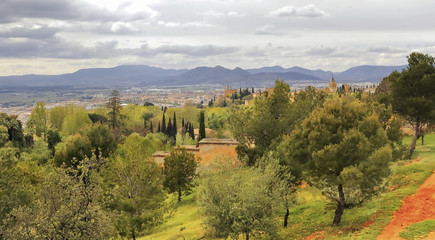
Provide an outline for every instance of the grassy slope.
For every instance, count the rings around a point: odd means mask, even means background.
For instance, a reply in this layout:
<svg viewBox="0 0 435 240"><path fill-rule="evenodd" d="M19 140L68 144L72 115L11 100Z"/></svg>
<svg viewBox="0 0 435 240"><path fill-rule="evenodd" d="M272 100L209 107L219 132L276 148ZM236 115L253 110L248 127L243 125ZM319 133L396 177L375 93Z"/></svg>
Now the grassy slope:
<svg viewBox="0 0 435 240"><path fill-rule="evenodd" d="M196 192L193 193L183 198L181 202L175 204L175 209L171 217L162 225L155 229L152 234L145 236L139 239L142 240L149 239L158 240L197 239L201 238L204 234L201 224L203 218L198 214L198 209L196 205Z"/></svg>
<svg viewBox="0 0 435 240"><path fill-rule="evenodd" d="M418 145L414 156L422 159L409 165L409 161L399 161L392 164L392 174L389 184L390 191L375 197L369 202L361 206L350 209L345 209L340 227L332 227L331 225L334 215L335 205L327 202L318 190L309 187L299 190L298 197L299 204L290 210L289 227L285 229L280 228L279 235L284 239L303 239L312 233L319 232L327 239L374 239L390 221L393 214L400 206L403 198L416 192L418 188L433 172L435 168L435 133L425 137L425 146ZM198 213L198 209L195 203L195 194L194 194L183 199L181 203L177 205L176 211L168 221L158 228L154 230L154 233L140 239L155 239L161 240L166 239L199 239L204 235L204 231L201 226L202 218ZM282 219L277 217L277 225L281 225ZM410 137L404 140L410 142ZM185 230L180 231L181 227Z"/></svg>

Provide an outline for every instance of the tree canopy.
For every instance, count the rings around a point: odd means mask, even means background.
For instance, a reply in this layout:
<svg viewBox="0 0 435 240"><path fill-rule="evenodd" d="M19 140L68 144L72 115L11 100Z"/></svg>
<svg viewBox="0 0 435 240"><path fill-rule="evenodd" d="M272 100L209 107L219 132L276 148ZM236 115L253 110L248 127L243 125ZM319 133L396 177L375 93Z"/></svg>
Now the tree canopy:
<svg viewBox="0 0 435 240"><path fill-rule="evenodd" d="M185 148L177 147L172 150L170 155L164 159L163 174L164 172L165 178L163 184L170 192L178 192L178 201L181 201L182 192L190 190L192 186L193 180L196 175L195 171L198 165L198 163L193 153L188 152Z"/></svg>
<svg viewBox="0 0 435 240"><path fill-rule="evenodd" d="M416 142L420 137L424 137L424 128L428 127L429 124L434 123L435 119L435 68L434 64L435 60L432 56L425 54L414 52L407 57L408 61L408 67L400 73L394 72L388 77L391 82L392 109L405 118L412 126L414 130L414 138L409 150L408 158L412 157L415 148Z"/></svg>
<svg viewBox="0 0 435 240"><path fill-rule="evenodd" d="M287 163L294 172L305 170L306 174L304 178L322 190L324 194L337 203L337 207L333 223L338 225L346 205L360 203L374 195L385 177L389 175L389 163L392 159L392 151L388 141L387 135L381 124L377 115L372 113L363 103L350 97L343 96L342 98L327 100L323 107L316 108L303 122L301 128L297 128L282 144L282 148L287 149Z"/></svg>

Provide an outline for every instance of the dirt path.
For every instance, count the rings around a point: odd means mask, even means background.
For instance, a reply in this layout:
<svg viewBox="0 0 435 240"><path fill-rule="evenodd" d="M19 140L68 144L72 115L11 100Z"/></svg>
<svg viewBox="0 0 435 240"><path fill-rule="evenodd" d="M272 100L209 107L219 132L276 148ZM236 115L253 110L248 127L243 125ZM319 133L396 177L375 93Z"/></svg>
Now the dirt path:
<svg viewBox="0 0 435 240"><path fill-rule="evenodd" d="M395 212L392 220L383 230L381 234L377 236L376 240L386 240L401 239L398 234L411 224L431 219L435 219L435 171L420 187L416 193L410 196L404 198L403 203L399 210ZM435 235L433 231L430 236L433 237ZM433 239L432 237L427 239Z"/></svg>

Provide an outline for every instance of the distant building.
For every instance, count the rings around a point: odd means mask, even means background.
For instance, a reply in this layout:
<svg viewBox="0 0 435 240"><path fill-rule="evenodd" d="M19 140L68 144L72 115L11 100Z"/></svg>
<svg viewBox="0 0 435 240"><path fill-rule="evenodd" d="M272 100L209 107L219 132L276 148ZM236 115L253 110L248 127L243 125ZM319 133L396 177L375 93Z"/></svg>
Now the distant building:
<svg viewBox="0 0 435 240"><path fill-rule="evenodd" d="M237 94L238 90L236 89L231 89L230 90L229 85L227 85L227 89L225 89L225 97L230 97L234 94Z"/></svg>
<svg viewBox="0 0 435 240"><path fill-rule="evenodd" d="M199 143L198 146L188 145L183 146L188 152L192 152L195 156L200 157L202 166L208 166L216 157L221 156L225 156L231 158L235 163L237 156L236 148L238 144L238 142L232 139L203 138ZM164 151L156 151L152 156L157 164L163 165L164 161L164 158L170 156L170 152Z"/></svg>
<svg viewBox="0 0 435 240"><path fill-rule="evenodd" d="M167 151L158 151L156 152L155 152L152 156L157 164L162 165L163 165L164 161L164 158L168 157L169 155L170 157L170 153Z"/></svg>
<svg viewBox="0 0 435 240"><path fill-rule="evenodd" d="M335 93L337 90L337 85L335 80L333 76L331 80L329 83L329 89L330 93Z"/></svg>

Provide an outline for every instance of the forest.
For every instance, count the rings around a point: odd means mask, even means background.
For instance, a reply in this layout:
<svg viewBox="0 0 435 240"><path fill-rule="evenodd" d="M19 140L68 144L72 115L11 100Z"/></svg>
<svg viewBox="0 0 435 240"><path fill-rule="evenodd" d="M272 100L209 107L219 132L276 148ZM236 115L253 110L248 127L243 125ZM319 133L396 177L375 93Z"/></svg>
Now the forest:
<svg viewBox="0 0 435 240"><path fill-rule="evenodd" d="M327 239L354 239L374 239L389 221L401 200L435 170L435 151L432 132L435 118L435 59L419 52L408 55L408 67L401 72L396 71L385 77L372 94L342 87L330 94L310 86L295 93L285 81L276 80L272 93L265 92L254 98L251 89L242 90L220 103L210 101L206 107L190 106L171 108L155 106L151 103L122 105L122 99L117 90L113 91L105 106L88 110L72 105L47 109L42 101L36 104L25 126L14 115L0 114L0 239L255 239L304 239L311 234L320 232ZM208 166L201 166L200 159L182 146L195 145L203 138L231 138L237 141L237 160L220 155ZM426 145L428 157L412 167L405 165L421 153L419 145ZM151 155L158 150L171 152L162 165L157 164ZM364 228L364 223L369 219L376 223ZM253 104L245 105L243 100L250 100Z"/></svg>

